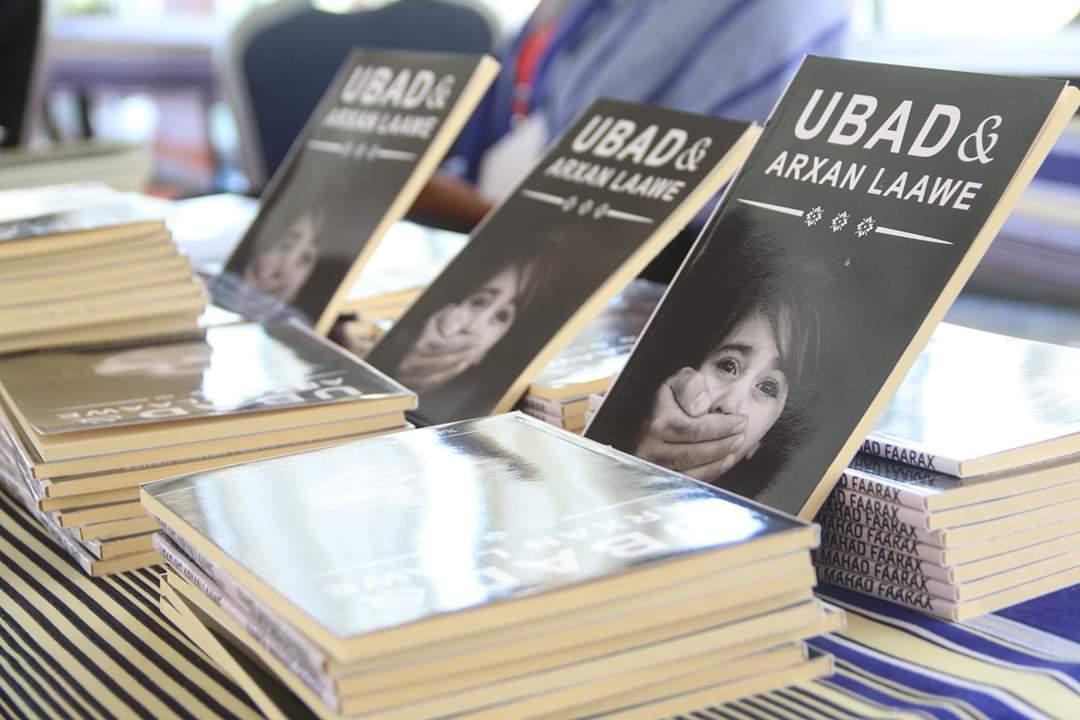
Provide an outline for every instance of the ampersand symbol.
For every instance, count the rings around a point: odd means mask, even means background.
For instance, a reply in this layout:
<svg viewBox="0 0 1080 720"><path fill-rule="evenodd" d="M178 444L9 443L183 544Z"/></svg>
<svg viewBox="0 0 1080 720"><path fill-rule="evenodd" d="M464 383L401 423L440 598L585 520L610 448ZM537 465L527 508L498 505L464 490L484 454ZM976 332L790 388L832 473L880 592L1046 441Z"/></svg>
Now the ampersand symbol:
<svg viewBox="0 0 1080 720"><path fill-rule="evenodd" d="M707 150L712 144L711 138L705 137L698 140L676 157L675 166L676 170L692 172L697 170L700 164L705 157Z"/></svg>
<svg viewBox="0 0 1080 720"><path fill-rule="evenodd" d="M977 160L982 164L987 164L994 159L988 155L996 145L999 137L997 133L989 132L1000 127L1003 121L1001 115L992 115L983 120L978 126L975 132L964 138L958 149L958 157L965 162L971 162ZM975 149L974 155L969 152L969 145L974 141Z"/></svg>

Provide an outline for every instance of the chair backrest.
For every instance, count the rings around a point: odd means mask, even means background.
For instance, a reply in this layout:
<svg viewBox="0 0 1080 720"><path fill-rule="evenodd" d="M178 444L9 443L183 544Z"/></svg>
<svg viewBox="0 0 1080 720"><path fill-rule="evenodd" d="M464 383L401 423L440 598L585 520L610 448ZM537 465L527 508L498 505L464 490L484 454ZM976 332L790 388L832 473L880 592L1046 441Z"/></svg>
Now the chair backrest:
<svg viewBox="0 0 1080 720"><path fill-rule="evenodd" d="M470 53L491 52L495 42L495 26L480 9L453 0L399 0L376 8L343 13L319 11L306 1L278 2L252 12L232 31L221 63L226 96L237 120L242 164L254 190L260 190L279 165L347 54L355 47Z"/></svg>
<svg viewBox="0 0 1080 720"><path fill-rule="evenodd" d="M0 25L11 24L5 30L5 38L8 43L0 52L0 137L0 147L10 147L27 143L30 138L32 117L39 108L42 65L44 26L44 9L42 0L23 0L6 7L0 7Z"/></svg>

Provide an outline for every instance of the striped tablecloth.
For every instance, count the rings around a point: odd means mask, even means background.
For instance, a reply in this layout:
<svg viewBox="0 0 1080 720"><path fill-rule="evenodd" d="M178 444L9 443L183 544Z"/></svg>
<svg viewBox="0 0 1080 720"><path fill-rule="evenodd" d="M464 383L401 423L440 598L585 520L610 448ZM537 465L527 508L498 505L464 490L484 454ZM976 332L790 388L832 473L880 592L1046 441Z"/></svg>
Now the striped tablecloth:
<svg viewBox="0 0 1080 720"><path fill-rule="evenodd" d="M104 579L87 579L21 509L0 495L0 719L11 718L258 718L258 714L240 691L221 675L186 638L170 626L157 611L157 572L144 570ZM838 589L822 588L823 597L849 611L847 631L813 641L814 646L835 655L838 671L831 679L695 713L685 718L753 720L847 718L1080 718L1080 585L963 625L944 623Z"/></svg>

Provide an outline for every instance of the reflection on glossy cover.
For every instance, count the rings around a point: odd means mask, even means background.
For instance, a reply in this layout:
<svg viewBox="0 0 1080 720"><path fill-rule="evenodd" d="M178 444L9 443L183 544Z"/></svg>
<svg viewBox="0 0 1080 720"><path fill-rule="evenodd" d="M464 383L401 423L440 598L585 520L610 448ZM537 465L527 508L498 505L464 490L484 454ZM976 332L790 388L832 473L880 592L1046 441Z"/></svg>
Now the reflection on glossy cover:
<svg viewBox="0 0 1080 720"><path fill-rule="evenodd" d="M706 550L732 548L779 533L806 530L801 522L554 429L516 413L392 435L301 455L147 484L144 491L336 637L345 638L459 610L608 576L631 568Z"/></svg>
<svg viewBox="0 0 1080 720"><path fill-rule="evenodd" d="M164 229L162 206L154 200L132 193L104 195L99 203L15 219L0 223L0 243L24 240L32 238L108 228L125 225L159 221Z"/></svg>
<svg viewBox="0 0 1080 720"><path fill-rule="evenodd" d="M745 165L683 265L587 431L589 437L792 513L813 516L989 243L1012 203L1076 108L1078 92L1059 81L981 75L808 57L792 80Z"/></svg>
<svg viewBox="0 0 1080 720"><path fill-rule="evenodd" d="M1029 446L1035 451L1027 463L1047 461L1058 455L1080 452L1080 348L1066 347L942 323L913 366L863 445L863 451L932 470L956 474L965 462ZM1050 456L1031 446L1059 440Z"/></svg>
<svg viewBox="0 0 1080 720"><path fill-rule="evenodd" d="M554 388L612 378L621 368L665 290L666 285L639 279L634 281L618 296L561 352L551 361L532 383L532 388Z"/></svg>
<svg viewBox="0 0 1080 720"><path fill-rule="evenodd" d="M203 339L102 350L59 351L0 360L0 385L37 433L45 435L86 430L91 427L136 425L390 396L412 397L408 390L304 328L296 325L231 324L207 328Z"/></svg>

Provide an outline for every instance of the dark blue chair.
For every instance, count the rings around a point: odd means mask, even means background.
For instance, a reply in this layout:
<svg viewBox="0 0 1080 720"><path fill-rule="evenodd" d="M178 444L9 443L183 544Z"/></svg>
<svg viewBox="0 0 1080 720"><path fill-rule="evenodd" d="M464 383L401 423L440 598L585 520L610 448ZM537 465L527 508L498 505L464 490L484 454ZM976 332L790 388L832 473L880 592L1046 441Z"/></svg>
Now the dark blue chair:
<svg viewBox="0 0 1080 720"><path fill-rule="evenodd" d="M318 9L309 3L284 0L254 11L241 21L230 36L223 69L226 95L237 119L241 160L253 190L260 190L275 171L349 51L355 47L469 53L490 53L496 41L495 24L478 8L453 0L400 0L372 9L338 13Z"/></svg>

